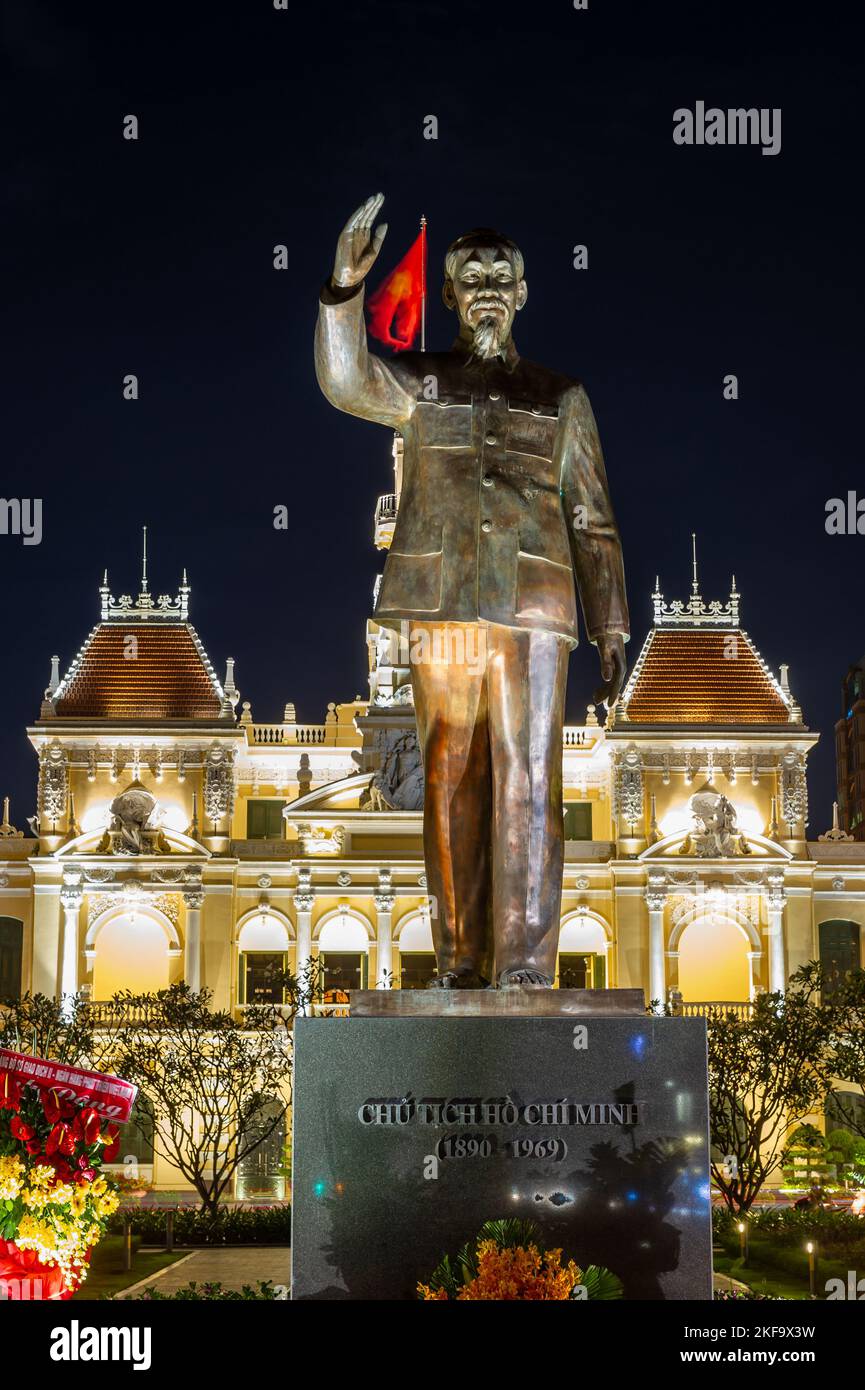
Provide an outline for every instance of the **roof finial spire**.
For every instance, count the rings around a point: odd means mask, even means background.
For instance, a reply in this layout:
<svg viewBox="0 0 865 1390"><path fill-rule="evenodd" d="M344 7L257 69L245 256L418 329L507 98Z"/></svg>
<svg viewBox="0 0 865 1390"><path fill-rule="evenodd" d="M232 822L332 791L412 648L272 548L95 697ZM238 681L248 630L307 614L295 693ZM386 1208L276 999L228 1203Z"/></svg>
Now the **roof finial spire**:
<svg viewBox="0 0 865 1390"><path fill-rule="evenodd" d="M142 594L148 594L147 567L147 526L143 525L143 544L142 571L141 590Z"/></svg>
<svg viewBox="0 0 865 1390"><path fill-rule="evenodd" d="M693 569L692 590L693 596L698 596L699 592L697 563L696 540L696 533L692 531L692 563Z"/></svg>

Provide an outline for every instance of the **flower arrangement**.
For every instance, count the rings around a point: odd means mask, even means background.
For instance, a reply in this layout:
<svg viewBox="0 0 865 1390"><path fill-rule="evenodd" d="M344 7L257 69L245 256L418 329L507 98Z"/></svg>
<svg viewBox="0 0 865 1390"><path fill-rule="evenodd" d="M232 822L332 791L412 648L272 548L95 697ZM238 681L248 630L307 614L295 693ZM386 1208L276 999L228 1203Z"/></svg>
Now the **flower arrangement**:
<svg viewBox="0 0 865 1390"><path fill-rule="evenodd" d="M446 1254L427 1284L418 1283L417 1296L423 1301L576 1301L586 1299L618 1299L622 1297L622 1283L609 1269L592 1265L581 1271L572 1259L563 1264L562 1249L546 1249L541 1242L539 1229L534 1222L512 1219L485 1222L474 1242L465 1244L454 1260Z"/></svg>
<svg viewBox="0 0 865 1390"><path fill-rule="evenodd" d="M112 1161L119 1149L119 1127L104 1120L93 1106L60 1096L60 1092L18 1079L12 1072L0 1070L0 1283L14 1280L31 1285L41 1279L43 1297L68 1298L86 1277L90 1253L119 1204L119 1197L99 1171L103 1163Z"/></svg>

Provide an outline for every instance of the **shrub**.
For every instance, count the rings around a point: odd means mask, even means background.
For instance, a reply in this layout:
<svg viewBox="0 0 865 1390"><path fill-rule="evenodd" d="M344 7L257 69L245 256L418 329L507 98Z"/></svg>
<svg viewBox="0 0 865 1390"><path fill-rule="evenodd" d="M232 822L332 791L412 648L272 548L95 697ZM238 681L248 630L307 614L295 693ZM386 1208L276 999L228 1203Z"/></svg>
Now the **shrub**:
<svg viewBox="0 0 865 1390"><path fill-rule="evenodd" d="M783 1295L774 1295L766 1293L757 1292L753 1290L719 1289L714 1292L713 1301L755 1301L759 1300L790 1301Z"/></svg>
<svg viewBox="0 0 865 1390"><path fill-rule="evenodd" d="M182 1207L174 1208L174 1240L177 1245L222 1245L265 1244L290 1245L291 1229L291 1208L286 1205L255 1208L241 1207L223 1207L212 1217L198 1208ZM142 1207L131 1213L129 1207L124 1210L131 1217L131 1228L145 1244L163 1245L166 1237L166 1209ZM124 1211L120 1211L113 1219L110 1229L116 1233L122 1232Z"/></svg>
<svg viewBox="0 0 865 1390"><path fill-rule="evenodd" d="M206 1282L199 1284L194 1281L170 1293L163 1293L154 1287L146 1288L130 1301L279 1301L285 1298L284 1289L275 1287L270 1281L261 1281L254 1286L244 1284L241 1290L227 1289L219 1282Z"/></svg>
<svg viewBox="0 0 865 1390"><path fill-rule="evenodd" d="M865 1220L847 1211L784 1208L764 1210L752 1215L749 1224L751 1230L770 1237L782 1246L799 1248L809 1239L816 1241L821 1249L845 1252L860 1247L865 1248Z"/></svg>

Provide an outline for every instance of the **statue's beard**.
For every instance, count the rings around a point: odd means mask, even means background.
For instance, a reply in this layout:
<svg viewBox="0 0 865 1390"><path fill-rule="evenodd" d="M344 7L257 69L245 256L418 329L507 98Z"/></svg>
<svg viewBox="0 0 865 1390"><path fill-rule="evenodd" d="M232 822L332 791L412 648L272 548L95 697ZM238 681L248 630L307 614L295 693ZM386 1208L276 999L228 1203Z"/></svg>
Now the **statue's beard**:
<svg viewBox="0 0 865 1390"><path fill-rule="evenodd" d="M473 356L483 359L489 359L493 357L502 355L503 343L503 331L506 323L497 315L489 314L480 318L473 330Z"/></svg>

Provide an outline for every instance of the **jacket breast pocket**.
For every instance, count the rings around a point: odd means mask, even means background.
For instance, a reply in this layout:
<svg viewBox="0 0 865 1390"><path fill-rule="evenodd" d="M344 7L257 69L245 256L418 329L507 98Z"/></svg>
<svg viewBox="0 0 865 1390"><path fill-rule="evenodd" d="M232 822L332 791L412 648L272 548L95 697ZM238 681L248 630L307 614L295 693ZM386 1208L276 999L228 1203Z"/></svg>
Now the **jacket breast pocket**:
<svg viewBox="0 0 865 1390"><path fill-rule="evenodd" d="M540 403L514 398L508 398L507 451L552 460L558 428L558 405L554 403Z"/></svg>
<svg viewBox="0 0 865 1390"><path fill-rule="evenodd" d="M426 612L433 613L438 612L441 606L442 570L442 550L421 554L407 554L390 550L382 581L378 606L379 611L404 610L416 613Z"/></svg>
<svg viewBox="0 0 865 1390"><path fill-rule="evenodd" d="M570 566L520 551L518 555L517 576L516 615L524 619L544 620L571 628L576 624L576 610L573 575Z"/></svg>
<svg viewBox="0 0 865 1390"><path fill-rule="evenodd" d="M433 401L425 400L418 401L415 414L419 443L423 448L470 448L472 443L472 395L445 394Z"/></svg>

